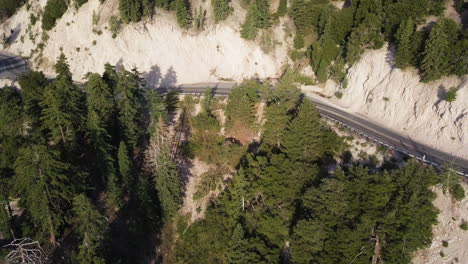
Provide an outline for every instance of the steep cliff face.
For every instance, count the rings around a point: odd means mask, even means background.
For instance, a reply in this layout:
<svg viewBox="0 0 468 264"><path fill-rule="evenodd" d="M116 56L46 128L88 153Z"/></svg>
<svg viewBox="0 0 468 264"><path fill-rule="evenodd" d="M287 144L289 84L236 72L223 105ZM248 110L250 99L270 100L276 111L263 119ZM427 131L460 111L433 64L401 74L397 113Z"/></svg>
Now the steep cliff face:
<svg viewBox="0 0 468 264"><path fill-rule="evenodd" d="M328 81L324 87L312 86L303 89L314 97L319 92L330 97L328 101L354 112L361 114L378 123L402 133L415 140L468 159L468 75L461 78L452 77L429 83L421 83L416 71L412 69L403 71L394 67L392 50L385 47L379 50L373 50L367 51L359 62L350 68L348 75L348 88L342 88L332 81ZM458 88L456 101L450 103L445 100L446 93L450 87ZM341 99L336 97L336 93L342 93Z"/></svg>
<svg viewBox="0 0 468 264"><path fill-rule="evenodd" d="M413 259L413 264L438 264L461 263L468 263L468 231L464 231L459 227L462 221L468 221L468 198L466 198L461 201L454 201L448 193L444 194L440 188L435 188L434 190L437 196L433 204L441 211L438 217L438 224L433 229L433 236L432 244L428 248L418 251ZM465 184L465 192L468 191ZM443 241L446 241L445 247Z"/></svg>
<svg viewBox="0 0 468 264"><path fill-rule="evenodd" d="M208 22L205 30L200 32L194 30L184 31L179 28L174 15L158 10L153 19L124 26L121 33L114 39L109 29L110 16L118 14L118 0L110 0L102 4L97 0L91 0L78 10L70 8L51 31L47 32L48 39L42 52L42 56L38 56L39 51L31 52L41 43L42 36L40 20L33 26L29 26L29 13L43 9L47 0L41 0L33 3L29 11L24 7L14 16L0 26L0 36L4 31L8 36L12 28L16 36L6 51L32 57L31 61L36 68L53 75L53 66L62 49L69 61L74 78L79 80L88 72L103 72L105 63L122 64L128 68L137 67L139 71L147 73L149 85L203 82L209 81L230 80L238 81L255 76L262 78L278 76L282 65L288 61L285 37L282 29L282 22L273 29L278 34L270 34L275 38L269 40L271 45L268 53L251 41L245 41L240 37L239 28L246 11L235 5L236 14L224 22L217 25ZM210 11L210 1L193 1L194 9L202 5L204 10ZM93 24L93 13L100 19ZM32 34L34 41L28 37Z"/></svg>

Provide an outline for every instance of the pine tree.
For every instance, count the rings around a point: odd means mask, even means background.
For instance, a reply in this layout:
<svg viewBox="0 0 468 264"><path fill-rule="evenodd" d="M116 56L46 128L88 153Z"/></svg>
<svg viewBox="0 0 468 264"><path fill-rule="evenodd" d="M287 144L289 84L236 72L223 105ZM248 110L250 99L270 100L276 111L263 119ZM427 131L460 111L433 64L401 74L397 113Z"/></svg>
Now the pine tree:
<svg viewBox="0 0 468 264"><path fill-rule="evenodd" d="M239 264L248 263L250 262L246 262L246 255L248 247L248 242L249 241L244 238L244 232L243 228L241 224L237 224L234 230L233 231L228 247L228 253L227 255L228 259L228 263L233 264Z"/></svg>
<svg viewBox="0 0 468 264"><path fill-rule="evenodd" d="M110 129L113 121L113 117L115 109L115 103L112 90L106 83L98 74L95 73L88 76L88 80L86 86L86 97L87 103L88 113L95 112L100 121L104 126L105 129Z"/></svg>
<svg viewBox="0 0 468 264"><path fill-rule="evenodd" d="M414 32L414 26L413 22L411 18L401 23L399 28L396 34L397 44L397 51L395 60L397 67L403 69L409 66L413 60L412 56L414 56L411 52L411 37Z"/></svg>
<svg viewBox="0 0 468 264"><path fill-rule="evenodd" d="M74 186L70 183L71 178L67 175L70 165L60 161L58 152L50 149L50 147L41 145L32 145L20 150L20 154L14 165L15 169L15 189L18 191L26 209L37 226L42 234L49 234L49 242L55 245L57 233L65 223L65 217L73 196L73 190Z"/></svg>
<svg viewBox="0 0 468 264"><path fill-rule="evenodd" d="M117 93L116 97L121 137L130 148L135 148L143 132L142 125L142 106L140 101L142 94L139 77L134 73L123 70L119 75L116 91Z"/></svg>
<svg viewBox="0 0 468 264"><path fill-rule="evenodd" d="M241 27L241 37L247 39L247 40L251 40L255 39L258 30L255 24L255 16L253 8L254 8L255 4L254 2L251 7L248 11L244 22Z"/></svg>
<svg viewBox="0 0 468 264"><path fill-rule="evenodd" d="M280 0L278 8L276 14L280 17L281 17L287 14L288 9L287 6L287 0Z"/></svg>
<svg viewBox="0 0 468 264"><path fill-rule="evenodd" d="M107 186L106 191L107 191L108 199L111 205L117 208L118 208L122 205L123 201L123 192L121 186L115 173L112 173L108 174Z"/></svg>
<svg viewBox="0 0 468 264"><path fill-rule="evenodd" d="M336 135L327 128L320 118L317 111L312 103L308 100L304 100L298 110L297 117L291 121L285 134L284 142L283 144L285 153L293 160L299 160L305 162L311 162L321 157L326 153L332 154L337 152L342 144L341 143Z"/></svg>
<svg viewBox="0 0 468 264"><path fill-rule="evenodd" d="M72 83L70 72L65 58L62 53L56 65L57 79L51 84L46 87L44 93L44 100L39 104L42 108L41 119L45 128L49 130L51 140L56 141L58 138L64 144L72 144L76 143L77 133L84 130L84 112L83 95L77 86Z"/></svg>
<svg viewBox="0 0 468 264"><path fill-rule="evenodd" d="M175 214L180 205L181 201L181 184L176 165L172 160L170 156L169 150L167 144L162 144L160 152L157 161L157 168L155 172L155 185L161 205L163 214L163 218L167 220L172 218Z"/></svg>
<svg viewBox="0 0 468 264"><path fill-rule="evenodd" d="M211 4L213 11L215 22L217 23L226 19L233 11L233 9L229 4L228 0L211 0Z"/></svg>
<svg viewBox="0 0 468 264"><path fill-rule="evenodd" d="M19 84L21 87L22 95L24 102L24 109L28 119L31 122L32 130L36 130L36 128L40 127L40 117L42 109L40 103L43 99L44 90L47 85L47 80L42 72L33 71L29 73L20 77L19 80Z"/></svg>
<svg viewBox="0 0 468 264"><path fill-rule="evenodd" d="M442 23L438 23L433 26L430 33L429 38L426 42L421 67L422 73L421 77L422 81L427 82L432 81L438 79L443 76L446 72L448 67L447 54L449 47L447 36L445 32L444 27Z"/></svg>
<svg viewBox="0 0 468 264"><path fill-rule="evenodd" d="M154 14L154 9L155 1L153 0L142 0L143 17L148 17L152 18Z"/></svg>
<svg viewBox="0 0 468 264"><path fill-rule="evenodd" d="M269 11L270 7L269 0L254 0L253 9L255 25L258 28L263 28L263 29L267 28L271 26L271 17Z"/></svg>
<svg viewBox="0 0 468 264"><path fill-rule="evenodd" d="M67 80L71 81L72 80L72 76L67 60L66 56L62 52L59 56L59 57L54 67L57 75L57 78L55 79L59 79L64 76L65 76Z"/></svg>
<svg viewBox="0 0 468 264"><path fill-rule="evenodd" d="M104 264L105 261L100 252L101 245L104 239L104 234L106 226L106 222L104 216L99 213L99 212L91 202L92 201L83 194L74 197L73 204L73 212L76 217L77 226L77 230L79 237L82 241L79 247L79 252L77 257L78 263L85 264Z"/></svg>
<svg viewBox="0 0 468 264"><path fill-rule="evenodd" d="M122 140L119 145L118 154L118 158L119 172L121 179L123 188L126 192L130 192L131 190L132 184L131 161L129 158L128 150L125 143Z"/></svg>
<svg viewBox="0 0 468 264"><path fill-rule="evenodd" d="M179 26L186 29L190 27L192 22L191 8L190 3L188 0L175 0L175 5L176 15Z"/></svg>

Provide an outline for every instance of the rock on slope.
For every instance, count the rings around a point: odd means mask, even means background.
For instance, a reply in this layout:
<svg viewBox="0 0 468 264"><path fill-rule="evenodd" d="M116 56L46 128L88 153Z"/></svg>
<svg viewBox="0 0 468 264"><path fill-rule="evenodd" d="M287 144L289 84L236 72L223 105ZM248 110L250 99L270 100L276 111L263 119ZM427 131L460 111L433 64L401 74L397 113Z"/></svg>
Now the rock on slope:
<svg viewBox="0 0 468 264"><path fill-rule="evenodd" d="M151 85L204 82L231 79L237 81L257 75L262 78L280 75L280 68L288 60L282 39L277 39L278 45L268 54L264 53L260 47L253 42L241 39L238 31L244 10L236 9L237 16L231 16L226 22L215 25L208 25L206 30L202 32L180 30L174 15L158 11L153 20L126 25L114 40L108 28L108 22L112 14L118 15L118 0L108 0L102 6L98 0L91 0L78 10L70 8L53 29L48 32L49 38L43 52L42 61L36 61L35 66L49 74L53 74L53 66L61 48L69 60L70 66L75 79L79 80L88 72L103 72L106 61L112 64L122 64L128 68L137 67L142 72L147 72ZM18 13L0 26L0 36L4 31L8 35L11 29L18 29L18 36L7 50L13 53L30 56L31 50L41 41L40 20L27 32L29 17L28 12L24 6ZM40 0L32 3L30 11L43 9L47 0ZM92 18L93 12L100 15L98 25L93 25ZM38 32L34 45L28 36L29 32ZM205 0L205 9L209 10L210 2Z"/></svg>
<svg viewBox="0 0 468 264"><path fill-rule="evenodd" d="M385 47L379 50L370 50L366 52L358 63L351 67L348 74L348 88L342 89L332 81L328 81L325 87L309 86L302 89L307 93L313 96L318 92L331 97L328 101L344 108L348 111L359 113L378 123L407 135L415 140L464 158L468 158L468 75L461 78L451 77L429 83L421 83L415 69L403 71L394 67L391 49ZM445 94L450 87L458 88L456 101L451 103L445 101ZM338 99L334 96L337 91L343 92L342 98Z"/></svg>
<svg viewBox="0 0 468 264"><path fill-rule="evenodd" d="M435 188L435 193L438 195L433 204L441 211L438 217L438 224L433 229L433 241L429 248L418 251L413 259L413 264L439 264L462 263L468 263L468 231L462 230L459 226L463 220L468 221L468 197L459 202L453 201L449 195L444 194L440 188ZM448 247L443 247L443 241L448 241ZM468 190L464 184L466 193Z"/></svg>

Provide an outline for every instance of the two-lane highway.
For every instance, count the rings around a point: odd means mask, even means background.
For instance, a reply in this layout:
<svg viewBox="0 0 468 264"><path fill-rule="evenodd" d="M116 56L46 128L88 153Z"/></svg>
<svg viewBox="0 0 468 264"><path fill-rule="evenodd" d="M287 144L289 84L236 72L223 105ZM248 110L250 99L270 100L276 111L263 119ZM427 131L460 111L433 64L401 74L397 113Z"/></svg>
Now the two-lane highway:
<svg viewBox="0 0 468 264"><path fill-rule="evenodd" d="M28 72L28 69L26 61L20 57L15 55L6 53L4 52L0 52L0 79L5 79L14 80L22 74Z"/></svg>
<svg viewBox="0 0 468 264"><path fill-rule="evenodd" d="M468 160L460 158L436 149L419 142L414 141L408 137L382 125L376 123L362 116L344 111L319 99L314 98L310 98L312 102L316 105L318 110L323 117L343 125L368 138L378 143L401 152L435 166L440 166L446 163L453 164L460 174L468 177ZM228 95L235 83L202 83L184 84L169 88L160 88L159 91L166 92L169 90L175 90L181 93L188 94L203 94L206 88L211 88L216 95ZM15 79L24 73L28 71L27 63L19 57L10 54L0 53L0 79Z"/></svg>

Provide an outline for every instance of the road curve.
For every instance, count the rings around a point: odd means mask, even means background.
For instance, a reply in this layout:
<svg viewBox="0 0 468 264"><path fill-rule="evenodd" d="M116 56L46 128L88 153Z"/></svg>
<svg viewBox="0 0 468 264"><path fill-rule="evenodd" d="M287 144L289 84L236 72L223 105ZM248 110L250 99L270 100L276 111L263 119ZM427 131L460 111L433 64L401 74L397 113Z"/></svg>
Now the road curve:
<svg viewBox="0 0 468 264"><path fill-rule="evenodd" d="M21 58L21 57L11 54L3 52L0 52L0 79L5 79L14 80L22 74L26 73L28 71L28 67L26 61Z"/></svg>
<svg viewBox="0 0 468 264"><path fill-rule="evenodd" d="M344 126L362 135L375 142L388 148L396 150L431 165L438 167L447 164L452 164L460 175L468 177L468 160L463 159L436 149L419 142L414 141L410 138L390 129L375 123L363 117L357 115L353 113L349 113L339 109L325 102L315 98L308 97L316 106L320 114L324 117L334 122ZM215 95L224 96L228 95L234 83L198 83L196 84L183 84L171 89L186 94L203 94L206 88L212 88ZM168 89L161 88L160 92L167 92Z"/></svg>
<svg viewBox="0 0 468 264"><path fill-rule="evenodd" d="M468 177L468 160L463 159L441 151L414 140L390 129L355 114L346 112L318 99L313 98L309 98L316 106L319 112L322 116L339 124L345 126L379 144L406 154L427 163L438 167L446 163L451 164L455 167L459 174ZM214 83L202 83L182 84L175 87L167 88L159 88L158 90L164 93L170 90L174 90L184 94L203 94L207 88L213 89L213 93L218 96L227 96L235 83L224 82ZM0 52L0 79L15 79L24 73L28 71L27 63L20 57Z"/></svg>

